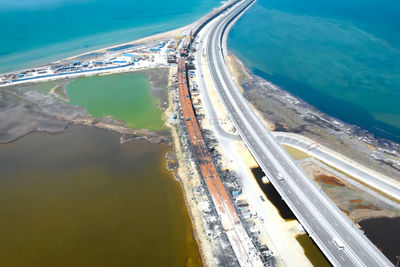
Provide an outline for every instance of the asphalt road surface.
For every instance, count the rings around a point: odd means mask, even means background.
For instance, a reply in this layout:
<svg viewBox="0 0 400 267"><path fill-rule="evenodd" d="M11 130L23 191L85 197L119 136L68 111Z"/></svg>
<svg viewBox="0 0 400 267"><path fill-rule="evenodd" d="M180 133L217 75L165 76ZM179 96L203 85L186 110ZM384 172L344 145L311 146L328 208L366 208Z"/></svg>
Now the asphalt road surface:
<svg viewBox="0 0 400 267"><path fill-rule="evenodd" d="M393 198L400 199L400 188L398 182L390 178L385 178L357 167L346 161L338 157L332 156L323 150L322 150L317 147L310 149L309 144L304 141L286 135L286 133L280 133L274 132L275 138L281 143L285 143L290 144L303 149L314 155L318 158L335 167L355 177L365 183L393 197Z"/></svg>
<svg viewBox="0 0 400 267"><path fill-rule="evenodd" d="M207 38L203 37L206 47L206 53L208 64L215 86L224 105L227 110L232 121L251 152L272 183L295 214L300 222L334 266L392 266L391 262L374 246L316 185L296 164L286 152L281 148L276 140L261 122L239 91L232 79L225 62L223 54L226 49L225 41L231 25L236 21L237 17L246 11L252 0L244 0L210 22L212 28ZM343 244L343 248L335 244L334 239Z"/></svg>

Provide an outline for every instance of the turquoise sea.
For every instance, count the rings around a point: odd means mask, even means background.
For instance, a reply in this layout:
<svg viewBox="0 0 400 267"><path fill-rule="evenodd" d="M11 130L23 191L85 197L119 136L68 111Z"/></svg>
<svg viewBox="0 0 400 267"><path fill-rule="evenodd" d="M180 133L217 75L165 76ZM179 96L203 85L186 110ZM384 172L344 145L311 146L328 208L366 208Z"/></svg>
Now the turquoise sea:
<svg viewBox="0 0 400 267"><path fill-rule="evenodd" d="M71 56L84 52L112 45L130 41L143 37L177 28L193 22L214 8L220 5L220 0L192 0L188 1L174 0L154 0L148 1L128 0L0 0L0 73L30 67Z"/></svg>
<svg viewBox="0 0 400 267"><path fill-rule="evenodd" d="M258 0L254 6L243 16L233 28L229 36L228 44L231 50L256 74L276 84L324 112L345 122L357 125L380 137L384 137L396 141L400 141L400 0L338 0L334 1L290 0Z"/></svg>

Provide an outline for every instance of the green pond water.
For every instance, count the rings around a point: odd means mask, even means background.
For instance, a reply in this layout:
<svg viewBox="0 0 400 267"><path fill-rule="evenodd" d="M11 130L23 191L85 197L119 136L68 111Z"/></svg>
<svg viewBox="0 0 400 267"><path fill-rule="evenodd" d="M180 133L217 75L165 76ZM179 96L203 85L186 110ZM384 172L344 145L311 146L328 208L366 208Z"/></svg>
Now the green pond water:
<svg viewBox="0 0 400 267"><path fill-rule="evenodd" d="M71 104L82 106L91 114L96 117L101 117L110 115L116 119L125 121L130 127L137 128L145 128L151 130L158 130L164 128L162 118L162 111L157 105L157 99L153 97L150 91L150 84L147 76L136 73L127 73L123 74L118 74L102 76L95 76L76 79L67 85L67 93Z"/></svg>
<svg viewBox="0 0 400 267"><path fill-rule="evenodd" d="M12 143L0 145L0 266L171 266L201 266L201 262L197 244L192 235L192 228L180 185L165 167L165 154L169 148L166 144L152 144L142 141L137 141L120 144L118 134L92 127L72 126L63 134L32 133Z"/></svg>

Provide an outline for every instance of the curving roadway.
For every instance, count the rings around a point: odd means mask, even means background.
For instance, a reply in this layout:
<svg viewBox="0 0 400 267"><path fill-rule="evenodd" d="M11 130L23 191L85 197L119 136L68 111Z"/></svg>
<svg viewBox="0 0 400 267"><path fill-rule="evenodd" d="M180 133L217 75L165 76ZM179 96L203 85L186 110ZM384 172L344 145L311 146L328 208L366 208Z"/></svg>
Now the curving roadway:
<svg viewBox="0 0 400 267"><path fill-rule="evenodd" d="M333 203L297 165L261 122L239 91L231 77L223 55L226 50L226 39L230 28L243 13L253 4L255 0L243 0L211 21L211 29L209 34L201 37L200 41L205 43L207 60L215 87L231 119L243 140L269 179L295 214L302 225L334 266L391 266L391 263L366 237ZM340 239L339 243L343 243L343 249L336 245L334 240ZM280 175L284 179L279 179Z"/></svg>

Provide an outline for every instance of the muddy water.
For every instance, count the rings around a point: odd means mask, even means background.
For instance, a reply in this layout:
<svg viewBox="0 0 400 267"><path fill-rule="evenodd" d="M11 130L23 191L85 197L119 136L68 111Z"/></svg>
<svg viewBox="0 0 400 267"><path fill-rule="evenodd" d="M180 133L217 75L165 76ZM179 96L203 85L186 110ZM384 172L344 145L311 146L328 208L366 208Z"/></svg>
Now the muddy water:
<svg viewBox="0 0 400 267"><path fill-rule="evenodd" d="M252 168L251 170L253 174L256 179L258 184L264 193L267 197L273 204L278 210L282 218L286 220L292 220L296 219L295 215L293 213L284 201L278 192L271 183L264 184L262 181L262 177L266 175L264 173L259 166L258 168Z"/></svg>
<svg viewBox="0 0 400 267"><path fill-rule="evenodd" d="M383 253L393 264L396 264L396 256L400 256L400 247L399 243L400 237L400 217L392 218L384 217L375 218L367 219L360 221L359 224L366 235Z"/></svg>
<svg viewBox="0 0 400 267"><path fill-rule="evenodd" d="M295 220L296 218L294 214L283 200L277 191L271 183L264 184L262 181L262 177L266 174L258 167L256 168L252 168L251 170L253 174L256 179L258 184L270 202L276 207L280 214L283 219L288 220ZM307 234L299 235L296 238L296 239L302 247L306 256L314 266L319 267L331 266L330 264L313 240L309 238Z"/></svg>
<svg viewBox="0 0 400 267"><path fill-rule="evenodd" d="M312 264L313 266L318 267L328 267L332 266L318 247L310 237L307 234L297 235L296 239L302 247L304 251L306 256Z"/></svg>
<svg viewBox="0 0 400 267"><path fill-rule="evenodd" d="M193 240L191 224L184 202L182 191L179 184L165 168L164 156L169 147L165 144L156 145L140 141L119 144L119 135L103 130L78 126L74 126L62 134L33 133L12 143L0 145L0 266L175 266L201 266L197 243Z"/></svg>

